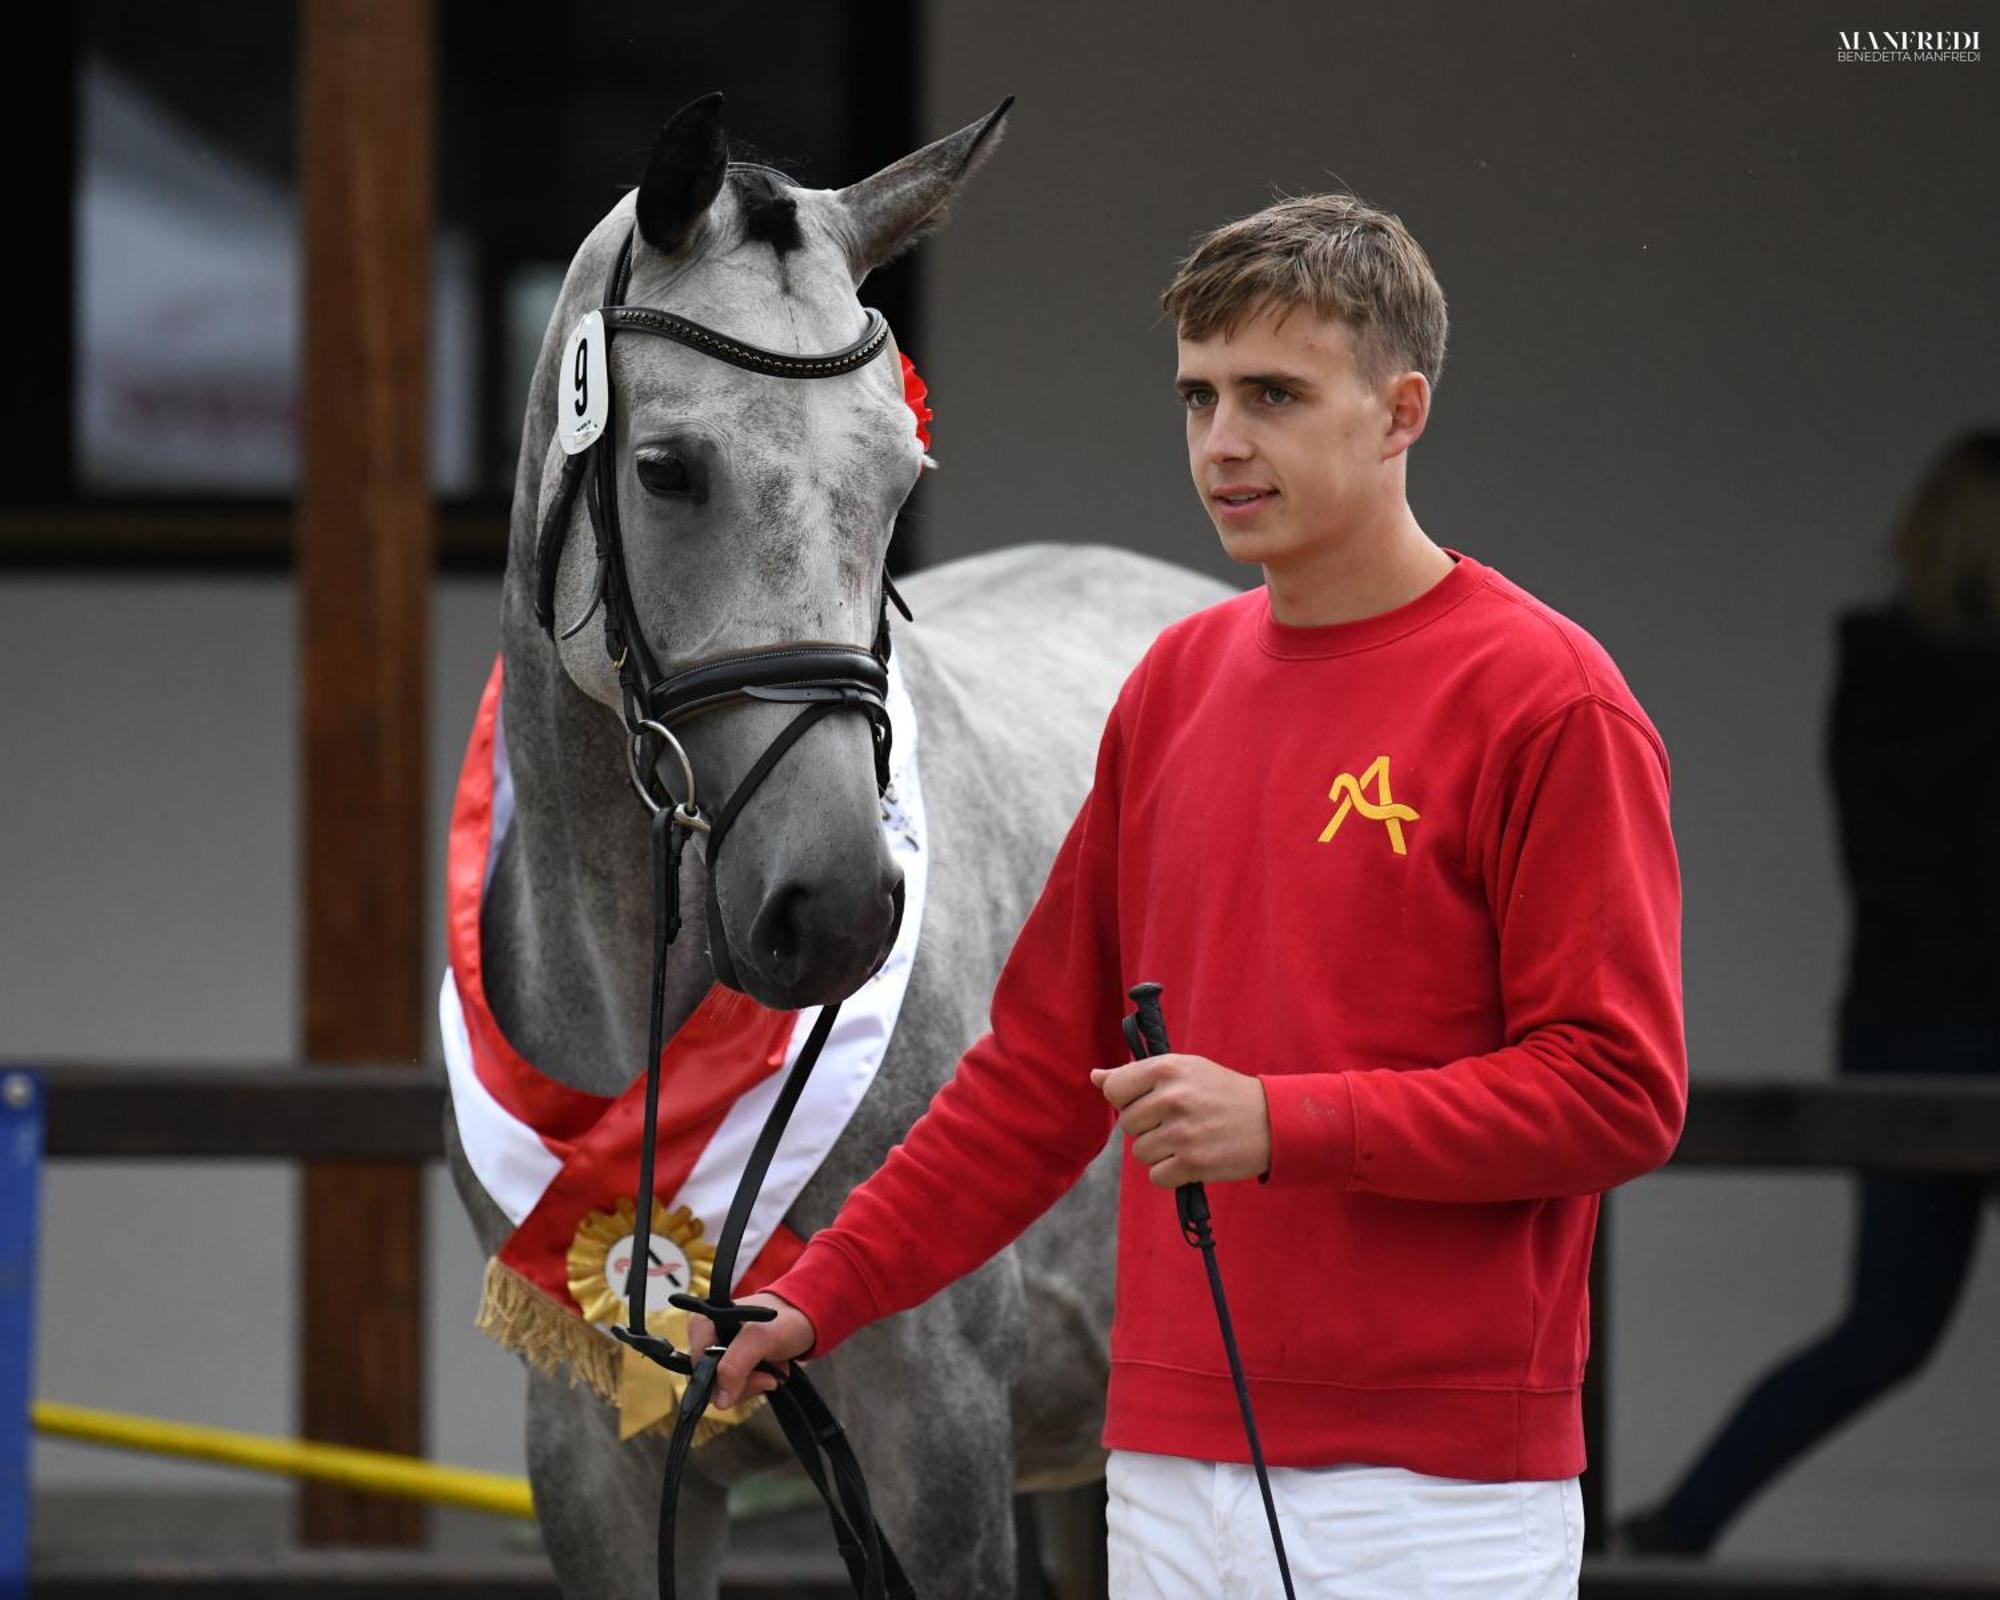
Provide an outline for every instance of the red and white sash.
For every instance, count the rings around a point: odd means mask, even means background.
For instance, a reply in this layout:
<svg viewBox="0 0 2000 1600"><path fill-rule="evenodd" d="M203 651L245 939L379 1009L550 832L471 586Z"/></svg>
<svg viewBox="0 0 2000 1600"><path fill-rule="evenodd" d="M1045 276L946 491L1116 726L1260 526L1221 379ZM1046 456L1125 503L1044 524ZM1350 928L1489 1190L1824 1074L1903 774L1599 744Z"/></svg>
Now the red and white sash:
<svg viewBox="0 0 2000 1600"><path fill-rule="evenodd" d="M611 1098L570 1088L538 1072L505 1040L487 1002L480 953L480 907L514 812L502 711L502 668L496 659L474 723L455 800L448 847L448 971L440 993L440 1022L457 1130L469 1166L515 1229L487 1269L479 1326L547 1371L565 1368L621 1407L621 1437L669 1420L682 1381L611 1340L605 1327L625 1315L624 1276L635 1231L634 1189L643 1119L644 1075ZM819 1012L776 1012L716 984L662 1050L648 1326L685 1348L685 1315L665 1304L674 1287L704 1292L712 1247L754 1140ZM914 711L893 659L887 701L894 732L889 786L882 800L882 826L904 876L906 909L888 961L843 1007L772 1162L742 1243L738 1295L778 1276L804 1246L781 1220L856 1111L883 1058L908 984L922 920L928 863ZM711 1433L748 1411L741 1408L704 1425Z"/></svg>

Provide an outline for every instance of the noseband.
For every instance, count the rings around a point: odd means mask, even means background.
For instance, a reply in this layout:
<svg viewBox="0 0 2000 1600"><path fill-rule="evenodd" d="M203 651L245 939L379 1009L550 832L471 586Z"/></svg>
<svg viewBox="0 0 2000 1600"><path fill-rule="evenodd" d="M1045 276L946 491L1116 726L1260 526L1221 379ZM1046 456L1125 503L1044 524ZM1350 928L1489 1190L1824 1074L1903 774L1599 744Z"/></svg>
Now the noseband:
<svg viewBox="0 0 2000 1600"><path fill-rule="evenodd" d="M887 705L890 603L913 620L884 567L873 648L797 640L712 658L669 675L661 672L634 607L618 512L614 390L609 381L609 344L616 331L660 337L761 376L795 380L829 379L861 369L888 347L887 322L871 308L859 339L827 354L798 356L764 350L671 312L625 304L634 236L628 231L607 282L603 306L582 321L567 348L565 404L585 423L560 430L566 460L536 547L536 616L554 641L554 600L560 559L577 495L584 494L598 558L590 607L561 636L572 637L602 608L605 647L620 684L630 782L651 816L654 942L644 1127L657 1129L667 954L680 928L678 877L688 834L706 833L707 912L714 971L721 982L740 989L721 920L716 872L722 843L747 801L785 753L817 722L843 708L860 712L872 725L878 794L887 789L892 732ZM626 1345L687 1379L669 1446L659 1521L659 1595L673 1600L676 1492L725 1347L746 1320L769 1320L769 1311L731 1303L737 1253L759 1190L791 1114L838 1015L839 1003L824 1007L758 1138L718 1238L707 1300L676 1292L669 1302L711 1320L721 1341L693 1359L646 1329L647 1248L634 1249L626 1290L629 1322L610 1331ZM875 1519L852 1446L797 1362L769 1397L774 1416L824 1500L856 1593L868 1600L890 1600L913 1593ZM738 702L795 703L803 707L747 772L718 814L697 800L692 762L672 729L691 718ZM642 1138L635 1211L642 1220L651 1216L655 1137ZM683 774L686 798L678 802L660 783L656 765L671 750Z"/></svg>

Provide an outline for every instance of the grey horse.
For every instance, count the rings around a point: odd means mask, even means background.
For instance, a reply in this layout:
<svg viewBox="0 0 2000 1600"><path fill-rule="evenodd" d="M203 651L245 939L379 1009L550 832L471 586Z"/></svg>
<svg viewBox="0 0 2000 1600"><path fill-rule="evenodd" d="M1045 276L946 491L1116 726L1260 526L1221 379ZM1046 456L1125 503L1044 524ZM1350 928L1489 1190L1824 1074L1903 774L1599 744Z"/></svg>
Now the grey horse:
<svg viewBox="0 0 2000 1600"><path fill-rule="evenodd" d="M667 123L640 187L615 205L576 253L540 351L519 456L501 620L506 732L516 810L481 913L487 997L506 1038L547 1076L597 1094L621 1092L642 1068L649 1007L648 819L627 785L624 731L599 619L555 647L534 616L536 534L556 481L555 397L565 333L598 301L619 244L639 226L628 302L669 309L763 347L800 353L837 349L863 324L857 285L939 220L955 192L998 142L1006 108L842 190L808 190L727 158L714 96ZM1117 687L1162 625L1230 592L1217 582L1125 551L1044 543L984 554L905 578L915 623L896 627L893 648L917 714L932 863L920 945L894 1038L859 1111L785 1220L802 1237L825 1225L916 1118L978 1034L1003 960L1089 782L1098 734ZM869 645L881 572L894 518L921 468L894 353L834 382L775 381L654 338L613 343L620 506L635 606L662 671L783 639ZM921 1594L951 1600L1015 1594L1015 1492L1098 1477L1112 1287L1116 1161L1110 1146L1074 1190L1006 1252L924 1306L866 1330L814 1370L860 1454L883 1525ZM900 898L881 823L866 719L829 716L787 754L741 815L717 871L723 927L742 989L773 1009L826 1003L856 989L886 946ZM529 1369L528 1461L544 1537L565 1593L600 1600L644 1600L655 1593L654 1525L665 1441L652 1433L620 1444L613 1411L588 1390ZM776 1426L762 1413L699 1448L682 1495L679 1592L716 1594L730 1482L788 1459ZM697 717L684 733L704 800L717 806L796 709L759 703ZM666 1021L671 1034L715 981L698 912L671 954ZM561 625L590 607L593 543L579 507L556 583ZM452 1172L486 1254L498 1251L509 1225L471 1171L448 1120ZM659 442L701 461L701 494L660 492ZM683 861L683 905L704 905L707 867L696 848Z"/></svg>

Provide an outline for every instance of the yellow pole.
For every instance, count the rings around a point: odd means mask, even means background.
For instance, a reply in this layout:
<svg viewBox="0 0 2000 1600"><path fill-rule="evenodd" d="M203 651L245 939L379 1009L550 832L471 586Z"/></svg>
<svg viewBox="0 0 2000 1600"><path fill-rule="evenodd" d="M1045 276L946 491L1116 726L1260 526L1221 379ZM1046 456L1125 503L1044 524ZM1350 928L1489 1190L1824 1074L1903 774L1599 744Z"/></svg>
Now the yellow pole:
<svg viewBox="0 0 2000 1600"><path fill-rule="evenodd" d="M251 1470L330 1482L365 1491L464 1507L494 1514L533 1519L534 1511L528 1483L524 1479L357 1448L266 1437L233 1431L38 1400L31 1407L33 1427L43 1434L118 1448L219 1463Z"/></svg>

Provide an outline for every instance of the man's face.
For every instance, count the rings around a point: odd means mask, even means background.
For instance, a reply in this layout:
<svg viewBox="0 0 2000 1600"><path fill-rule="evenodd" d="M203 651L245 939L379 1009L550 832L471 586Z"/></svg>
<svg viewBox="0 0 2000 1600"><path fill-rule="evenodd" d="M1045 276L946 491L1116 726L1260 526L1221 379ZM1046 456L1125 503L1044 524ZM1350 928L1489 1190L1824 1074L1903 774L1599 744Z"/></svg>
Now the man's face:
<svg viewBox="0 0 2000 1600"><path fill-rule="evenodd" d="M1185 406L1190 475L1228 555L1236 561L1279 567L1339 544L1368 521L1381 501L1390 460L1400 455L1387 402L1370 389L1356 366L1350 328L1302 309L1283 314L1267 311L1203 340L1180 339L1177 388Z"/></svg>

